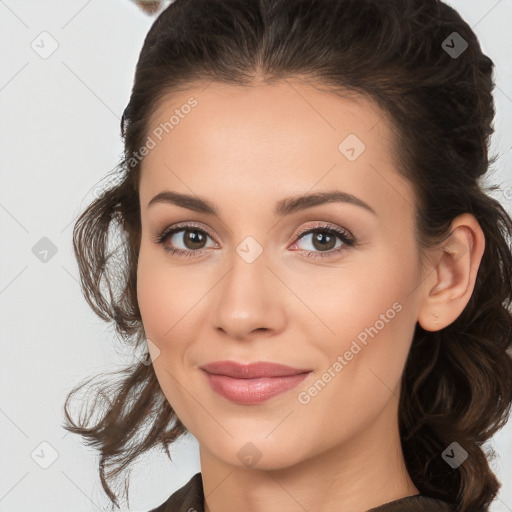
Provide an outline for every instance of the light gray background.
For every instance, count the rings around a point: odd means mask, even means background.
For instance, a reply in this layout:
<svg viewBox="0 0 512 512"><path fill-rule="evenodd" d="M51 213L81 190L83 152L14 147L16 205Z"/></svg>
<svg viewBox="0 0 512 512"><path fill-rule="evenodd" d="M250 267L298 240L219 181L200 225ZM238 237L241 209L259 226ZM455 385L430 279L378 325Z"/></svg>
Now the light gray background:
<svg viewBox="0 0 512 512"><path fill-rule="evenodd" d="M83 378L122 367L131 357L115 339L114 331L94 316L81 294L71 241L74 219L93 198L100 179L117 164L122 153L118 122L129 98L135 66L143 40L155 17L143 14L130 0L104 0L30 1L0 0L0 142L1 146L0 231L2 250L0 273L1 350L0 441L0 511L19 512L98 511L109 505L98 479L96 451L82 444L81 438L62 429L62 404L69 390ZM503 185L504 192L495 196L511 211L512 193L512 80L511 49L512 0L451 0L452 4L475 29L484 50L495 61L497 117L492 149L501 155L491 182ZM132 511L145 511L161 503L200 469L196 439L189 435L172 450L173 463L156 451L141 459L132 473L130 499ZM492 507L493 512L512 511L512 422L490 442L500 456L493 464L504 487ZM31 250L44 237L48 237L58 250L46 263L39 260ZM52 55L43 59L30 45L42 52L51 48L52 38L59 46ZM59 455L46 470L38 465L52 462L52 449ZM45 30L50 36L39 35Z"/></svg>

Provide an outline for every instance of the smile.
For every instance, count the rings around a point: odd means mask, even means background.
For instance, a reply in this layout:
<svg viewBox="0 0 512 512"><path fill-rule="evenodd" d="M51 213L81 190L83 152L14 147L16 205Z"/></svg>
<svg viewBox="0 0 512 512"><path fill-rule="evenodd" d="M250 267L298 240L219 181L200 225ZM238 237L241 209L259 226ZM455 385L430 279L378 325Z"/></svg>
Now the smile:
<svg viewBox="0 0 512 512"><path fill-rule="evenodd" d="M234 361L224 360L204 364L200 368L204 373L211 388L217 393L226 399L238 404L258 404L295 387L311 373L311 369L305 368L297 368L268 361L262 361L246 363L241 363Z"/></svg>

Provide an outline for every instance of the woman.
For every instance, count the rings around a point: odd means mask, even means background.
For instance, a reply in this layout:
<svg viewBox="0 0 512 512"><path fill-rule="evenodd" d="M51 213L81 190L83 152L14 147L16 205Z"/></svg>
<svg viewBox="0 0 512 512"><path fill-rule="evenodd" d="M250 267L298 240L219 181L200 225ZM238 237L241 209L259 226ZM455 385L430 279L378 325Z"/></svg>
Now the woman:
<svg viewBox="0 0 512 512"><path fill-rule="evenodd" d="M107 483L144 452L160 444L165 448L188 430L199 441L201 470L155 511L188 510L227 512L233 510L468 511L487 510L500 487L481 445L506 423L512 400L512 313L510 307L512 291L512 219L479 183L489 167L488 144L494 115L492 61L483 54L475 34L454 9L436 0L177 0L158 16L147 36L138 61L131 97L121 125L126 149L115 184L85 210L75 225L74 241L85 297L98 315L113 322L137 353L146 346L152 360L140 357L118 382L97 392L109 401L102 417L90 425L91 416L77 425L66 411L69 431L81 434L101 450L100 474L105 491L117 506L117 499ZM122 245L109 253L112 226L120 233Z"/></svg>

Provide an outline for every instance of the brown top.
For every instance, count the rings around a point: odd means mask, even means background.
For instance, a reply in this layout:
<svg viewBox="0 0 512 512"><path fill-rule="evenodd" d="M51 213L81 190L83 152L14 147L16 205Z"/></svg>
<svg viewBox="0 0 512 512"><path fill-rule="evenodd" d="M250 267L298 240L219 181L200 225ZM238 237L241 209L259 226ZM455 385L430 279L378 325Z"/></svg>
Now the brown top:
<svg viewBox="0 0 512 512"><path fill-rule="evenodd" d="M204 497L201 473L199 472L194 475L188 482L169 497L163 504L148 512L204 512ZM421 494L417 494L392 501L371 509L366 512L453 512L454 508L450 503Z"/></svg>

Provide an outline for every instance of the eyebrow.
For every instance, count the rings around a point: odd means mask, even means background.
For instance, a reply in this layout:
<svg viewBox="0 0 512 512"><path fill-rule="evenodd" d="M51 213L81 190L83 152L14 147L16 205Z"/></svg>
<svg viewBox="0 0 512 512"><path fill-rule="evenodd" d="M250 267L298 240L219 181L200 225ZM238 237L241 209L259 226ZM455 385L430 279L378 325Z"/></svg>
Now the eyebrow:
<svg viewBox="0 0 512 512"><path fill-rule="evenodd" d="M276 204L273 211L274 215L283 217L304 209L327 203L338 202L352 204L363 208L377 216L377 214L373 208L365 202L352 194L337 190L322 192L290 197L280 200ZM172 191L163 191L152 198L149 202L147 208L159 203L172 204L198 212L218 216L218 209L214 204L203 198L198 196L179 193Z"/></svg>

